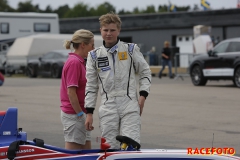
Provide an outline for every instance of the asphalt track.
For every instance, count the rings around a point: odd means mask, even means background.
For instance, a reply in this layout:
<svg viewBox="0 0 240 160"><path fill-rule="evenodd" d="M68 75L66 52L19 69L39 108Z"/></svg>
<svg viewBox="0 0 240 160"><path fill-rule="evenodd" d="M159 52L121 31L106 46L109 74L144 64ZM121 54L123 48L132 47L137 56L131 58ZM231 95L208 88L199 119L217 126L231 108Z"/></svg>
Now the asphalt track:
<svg viewBox="0 0 240 160"><path fill-rule="evenodd" d="M232 85L232 81L214 81L208 82L206 86L202 87L194 87L188 77L183 80L179 79L175 80L164 77L160 79L153 77L152 81L151 92L146 101L142 117L141 140L142 148L177 149L196 148L209 147L222 148L226 147L235 149L237 154L240 155L240 100L239 96L240 90ZM24 77L6 77L4 85L0 89L0 110L5 110L9 107L18 107L18 126L28 133L28 139L39 138L43 139L45 143L60 147L64 147L64 143L62 127L60 119L60 108L59 93L60 79L42 78L37 78L33 79ZM94 125L95 129L92 133L92 148L98 148L99 144L95 141L96 137L100 136L98 116L98 112L96 108L94 116Z"/></svg>

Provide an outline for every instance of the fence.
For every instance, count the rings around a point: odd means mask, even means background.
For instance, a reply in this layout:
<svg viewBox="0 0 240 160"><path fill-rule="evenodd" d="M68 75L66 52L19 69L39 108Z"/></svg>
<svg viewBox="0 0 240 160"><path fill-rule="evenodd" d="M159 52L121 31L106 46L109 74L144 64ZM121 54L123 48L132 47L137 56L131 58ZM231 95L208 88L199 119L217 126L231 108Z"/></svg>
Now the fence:
<svg viewBox="0 0 240 160"><path fill-rule="evenodd" d="M201 54L189 53L176 53L171 56L172 65L172 72L175 76L175 79L181 78L183 80L185 79L182 77L189 77L190 75L189 71L189 67L194 57L199 55ZM161 56L157 54L155 60L159 60L158 65L154 65L150 63L150 59L149 54L144 54L144 56L145 60L149 63L151 71L153 76L157 76L162 67L161 64ZM165 69L162 73L163 75L167 75L169 73L169 69L167 65Z"/></svg>
<svg viewBox="0 0 240 160"><path fill-rule="evenodd" d="M192 61L195 56L199 55L200 54L188 53L176 53L174 56L174 69L175 79L181 78L183 80L185 79L182 77L186 77L190 76L189 69L189 67Z"/></svg>

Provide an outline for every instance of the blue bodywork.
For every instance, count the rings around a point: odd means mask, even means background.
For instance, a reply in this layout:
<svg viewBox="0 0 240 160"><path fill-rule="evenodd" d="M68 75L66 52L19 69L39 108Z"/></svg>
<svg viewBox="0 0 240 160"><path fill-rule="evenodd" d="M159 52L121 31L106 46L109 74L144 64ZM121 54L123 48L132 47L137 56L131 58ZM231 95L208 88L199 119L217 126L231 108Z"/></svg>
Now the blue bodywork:
<svg viewBox="0 0 240 160"><path fill-rule="evenodd" d="M0 117L0 147L3 146L9 145L10 143L14 141L21 140L26 141L27 139L27 134L26 132L22 132L21 129L18 129L18 112L17 108L8 108L8 109L5 114L1 114Z"/></svg>

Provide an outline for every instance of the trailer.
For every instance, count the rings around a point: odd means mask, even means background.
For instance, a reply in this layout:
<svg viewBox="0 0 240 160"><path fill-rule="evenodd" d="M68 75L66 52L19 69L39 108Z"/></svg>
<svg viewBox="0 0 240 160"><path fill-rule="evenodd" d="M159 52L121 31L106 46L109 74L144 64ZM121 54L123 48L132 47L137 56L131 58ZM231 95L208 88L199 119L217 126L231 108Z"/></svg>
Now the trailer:
<svg viewBox="0 0 240 160"><path fill-rule="evenodd" d="M54 13L37 13L29 12L25 13L7 12L0 12L0 41L2 41L16 38L34 34L43 33L49 33L58 34L59 32L59 21L58 14Z"/></svg>

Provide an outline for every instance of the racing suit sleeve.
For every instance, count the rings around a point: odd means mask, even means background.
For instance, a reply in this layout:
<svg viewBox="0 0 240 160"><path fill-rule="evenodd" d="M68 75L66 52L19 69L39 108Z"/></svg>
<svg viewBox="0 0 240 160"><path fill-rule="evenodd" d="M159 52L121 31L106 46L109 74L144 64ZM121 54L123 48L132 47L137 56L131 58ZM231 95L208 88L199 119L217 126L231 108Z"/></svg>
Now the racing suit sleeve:
<svg viewBox="0 0 240 160"><path fill-rule="evenodd" d="M98 93L98 76L96 64L96 56L94 52L90 52L88 55L86 67L86 79L87 79L85 95L85 106L87 113L93 113L94 109L95 109Z"/></svg>
<svg viewBox="0 0 240 160"><path fill-rule="evenodd" d="M145 97L145 99L148 95L150 91L151 81L151 72L150 68L148 64L144 58L142 52L141 54L140 49L135 43L134 47L133 52L132 56L133 55L134 66L137 74L139 75L139 87L140 95Z"/></svg>

